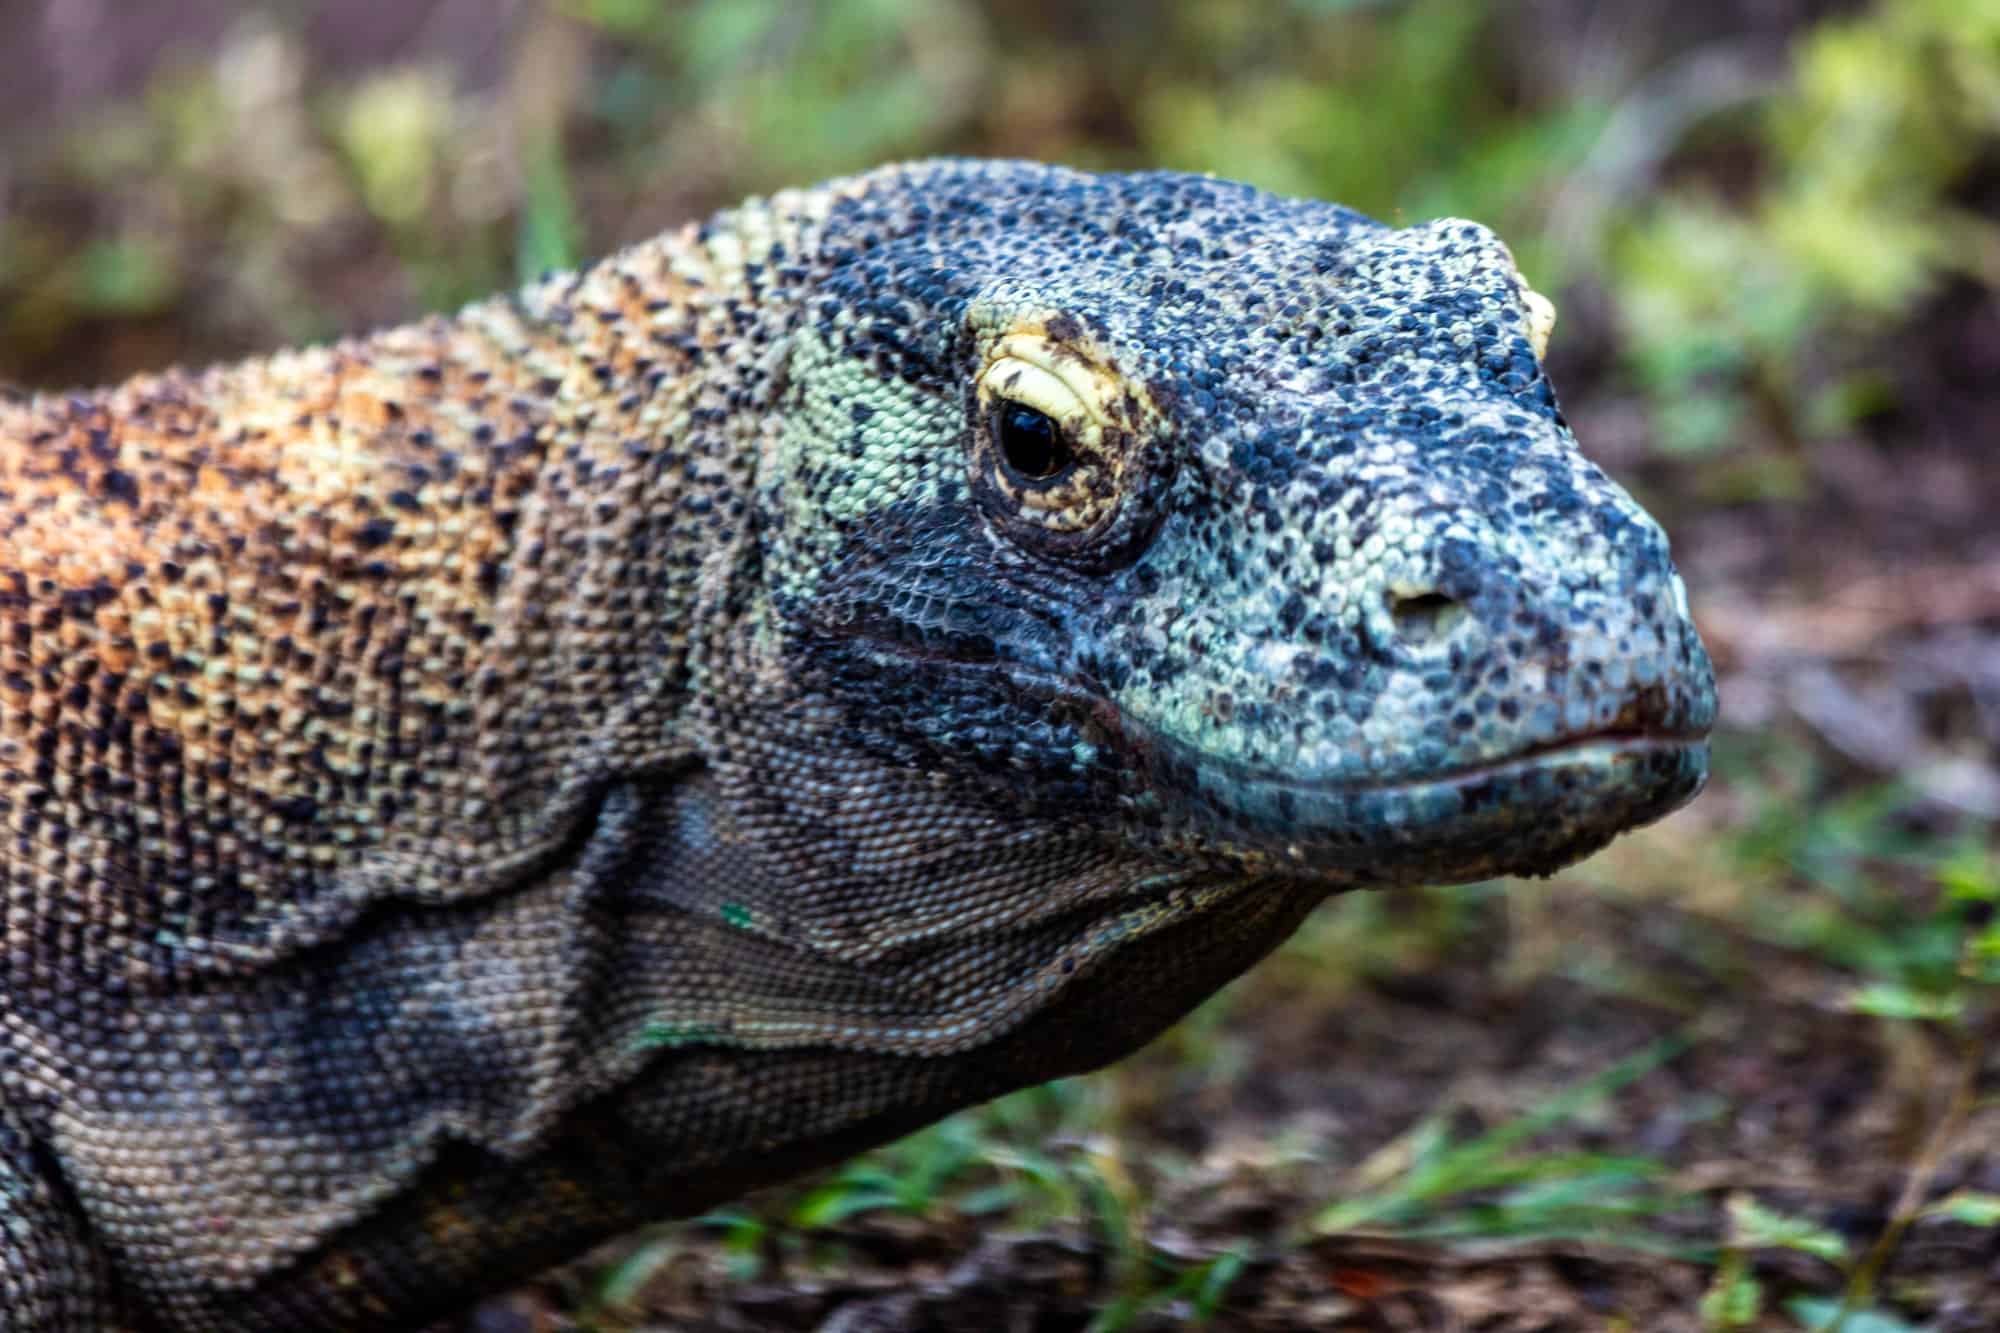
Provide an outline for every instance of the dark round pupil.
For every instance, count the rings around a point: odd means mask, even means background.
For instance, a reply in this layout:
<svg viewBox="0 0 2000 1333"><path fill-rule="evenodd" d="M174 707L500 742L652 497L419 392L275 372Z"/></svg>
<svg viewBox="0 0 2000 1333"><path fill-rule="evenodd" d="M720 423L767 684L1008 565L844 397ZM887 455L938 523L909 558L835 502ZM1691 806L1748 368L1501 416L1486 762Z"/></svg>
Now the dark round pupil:
<svg viewBox="0 0 2000 1333"><path fill-rule="evenodd" d="M1017 403L1004 405L999 416L999 444L1006 463L1015 473L1032 480L1043 480L1053 477L1068 467L1072 461L1070 451L1057 424L1047 415L1033 408Z"/></svg>

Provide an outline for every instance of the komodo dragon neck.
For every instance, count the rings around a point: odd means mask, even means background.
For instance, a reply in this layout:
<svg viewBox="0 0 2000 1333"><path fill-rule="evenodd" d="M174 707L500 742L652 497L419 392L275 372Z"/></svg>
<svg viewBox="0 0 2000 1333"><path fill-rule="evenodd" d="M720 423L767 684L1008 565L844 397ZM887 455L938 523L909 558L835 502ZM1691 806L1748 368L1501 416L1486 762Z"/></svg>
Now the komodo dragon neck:
<svg viewBox="0 0 2000 1333"><path fill-rule="evenodd" d="M338 922L319 915L388 892L433 901L483 894L515 882L574 834L581 805L607 775L641 773L687 757L681 726L703 618L724 601L743 540L756 421L767 415L776 339L745 275L744 238L763 236L764 212L749 208L700 234L693 227L520 294L355 341L192 374L149 375L103 392L0 406L0 604L15 637L3 650L8 708L0 761L69 798L59 777L99 782L92 804L110 881L145 887L129 907L166 967L196 966L231 938L251 955L281 927L315 939ZM16 804L44 833L62 825L58 806ZM52 732L42 725L56 706L71 726ZM359 867L371 884L329 887Z"/></svg>

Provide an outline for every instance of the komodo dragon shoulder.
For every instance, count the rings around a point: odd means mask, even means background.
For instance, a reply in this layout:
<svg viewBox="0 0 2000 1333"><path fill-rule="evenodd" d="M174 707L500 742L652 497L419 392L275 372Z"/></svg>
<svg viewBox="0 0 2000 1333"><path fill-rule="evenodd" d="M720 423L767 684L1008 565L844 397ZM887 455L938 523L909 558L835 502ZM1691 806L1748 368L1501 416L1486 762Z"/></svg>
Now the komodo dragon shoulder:
<svg viewBox="0 0 2000 1333"><path fill-rule="evenodd" d="M1024 163L933 161L778 194L500 299L351 342L78 394L0 400L0 1323L29 1330L411 1328L638 1223L697 1211L1022 1085L1095 1067L1138 1046L1264 954L1331 891L1550 871L1688 800L1704 779L1714 683L1660 528L1575 448L1539 360L1551 313L1488 230L1457 220L1394 230L1341 208L1185 174L1094 175Z"/></svg>

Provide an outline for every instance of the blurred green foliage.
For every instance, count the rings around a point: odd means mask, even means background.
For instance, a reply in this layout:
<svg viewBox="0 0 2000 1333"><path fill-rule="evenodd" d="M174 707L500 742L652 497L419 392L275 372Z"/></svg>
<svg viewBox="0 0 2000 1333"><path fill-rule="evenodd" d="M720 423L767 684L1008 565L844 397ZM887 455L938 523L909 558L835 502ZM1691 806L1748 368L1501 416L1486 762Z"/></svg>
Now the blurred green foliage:
<svg viewBox="0 0 2000 1333"><path fill-rule="evenodd" d="M1654 404L1658 444L1671 450L1710 451L1739 436L1761 407L1766 428L1806 438L1840 431L1860 415L1889 406L1886 386L1859 356L1868 336L1892 329L1952 272L1991 286L2000 283L2000 227L1962 206L1954 193L1978 159L2000 139L2000 3L1995 0L1885 0L1862 18L1824 24L1798 41L1789 79L1762 102L1752 122L1736 130L1759 153L1763 165L1747 199L1730 200L1698 184L1661 193L1608 220L1603 263L1630 332L1627 359Z"/></svg>
<svg viewBox="0 0 2000 1333"><path fill-rule="evenodd" d="M1560 1090L1538 1106L1467 1141L1454 1141L1447 1112L1426 1117L1374 1160L1392 1159L1398 1169L1381 1182L1369 1182L1366 1162L1357 1172L1364 1186L1329 1204L1310 1223L1314 1232L1331 1233L1365 1229L1435 1237L1569 1238L1602 1240L1644 1252L1707 1258L1711 1250L1652 1230L1653 1221L1681 1204L1658 1186L1668 1170L1649 1157L1581 1151L1537 1152L1526 1148L1538 1136L1578 1115L1678 1054L1687 1043L1668 1036L1572 1087Z"/></svg>

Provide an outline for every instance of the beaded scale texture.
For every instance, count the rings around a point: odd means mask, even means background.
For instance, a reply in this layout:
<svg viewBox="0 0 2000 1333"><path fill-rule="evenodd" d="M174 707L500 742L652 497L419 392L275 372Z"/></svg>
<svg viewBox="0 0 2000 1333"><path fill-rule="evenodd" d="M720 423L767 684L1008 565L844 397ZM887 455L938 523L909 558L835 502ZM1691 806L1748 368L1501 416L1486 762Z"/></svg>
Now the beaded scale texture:
<svg viewBox="0 0 2000 1333"><path fill-rule="evenodd" d="M1459 220L1394 230L1341 208L1178 173L1100 176L1022 163L936 161L777 194L502 299L342 344L73 395L0 400L0 1328L413 1328L638 1223L696 1211L1022 1085L1093 1067L1135 1048L1271 949L1330 891L1550 871L1688 800L1704 780L1714 683L1659 527L1577 451L1539 364L1551 314L1489 231Z"/></svg>

